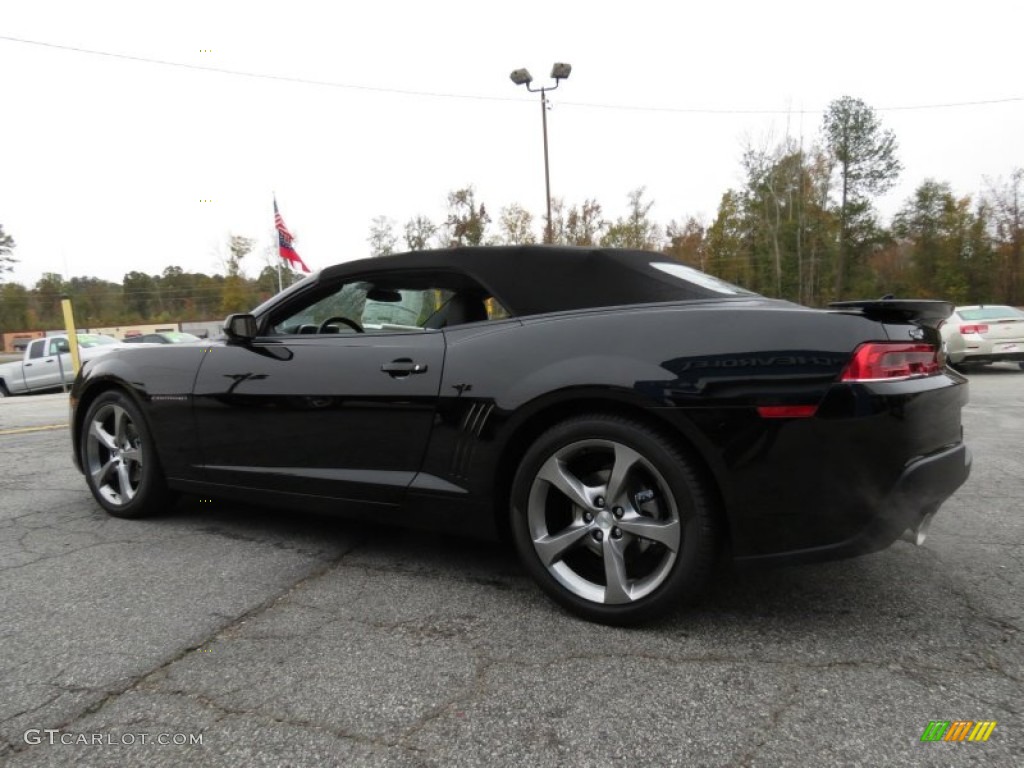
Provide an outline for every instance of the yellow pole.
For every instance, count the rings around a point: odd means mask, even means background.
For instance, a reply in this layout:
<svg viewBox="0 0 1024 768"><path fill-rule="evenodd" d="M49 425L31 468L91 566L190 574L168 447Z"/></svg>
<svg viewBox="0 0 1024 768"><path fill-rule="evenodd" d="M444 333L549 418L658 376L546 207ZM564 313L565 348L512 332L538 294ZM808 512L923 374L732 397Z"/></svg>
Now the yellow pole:
<svg viewBox="0 0 1024 768"><path fill-rule="evenodd" d="M68 296L62 297L62 305L64 320L69 342L71 358L74 373L77 374L80 367L80 363L79 350L71 300Z"/></svg>

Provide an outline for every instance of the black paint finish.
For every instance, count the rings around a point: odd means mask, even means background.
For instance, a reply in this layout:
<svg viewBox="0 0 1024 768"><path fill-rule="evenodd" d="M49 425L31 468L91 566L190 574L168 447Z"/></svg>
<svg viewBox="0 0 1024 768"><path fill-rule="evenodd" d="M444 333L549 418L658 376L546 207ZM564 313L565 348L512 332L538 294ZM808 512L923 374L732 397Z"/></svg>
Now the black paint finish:
<svg viewBox="0 0 1024 768"><path fill-rule="evenodd" d="M105 388L120 386L139 400L155 437L170 487L254 501L329 510L378 520L493 537L505 524L508 480L530 439L569 414L596 410L634 414L670 434L696 456L720 497L733 555L744 563L826 559L884 548L923 513L939 506L968 477L970 457L961 440L960 411L967 399L967 382L953 371L907 380L847 383L838 380L855 348L863 342L912 339L937 337L933 321L871 319L854 307L824 312L747 294L711 298L698 292L681 300L611 307L588 307L591 298L615 294L608 286L579 291L567 286L566 310L474 323L437 330L259 338L253 343L212 342L113 352L85 367L73 388L76 455L85 405ZM522 262L514 271L493 252L468 249L378 259L333 267L257 309L257 320L325 281L417 265L417 269L461 270L501 300L504 280L520 305L531 305L523 279L545 280L531 265L561 258L559 248L502 249ZM757 406L812 405L818 409L811 418L762 418ZM557 306L560 286L547 284L534 305ZM564 274L586 276L578 251L564 251L572 256ZM600 262L603 279L615 274L616 257ZM409 364L425 367L419 373L404 373ZM644 296L642 281L629 294ZM658 297L670 290L658 282Z"/></svg>

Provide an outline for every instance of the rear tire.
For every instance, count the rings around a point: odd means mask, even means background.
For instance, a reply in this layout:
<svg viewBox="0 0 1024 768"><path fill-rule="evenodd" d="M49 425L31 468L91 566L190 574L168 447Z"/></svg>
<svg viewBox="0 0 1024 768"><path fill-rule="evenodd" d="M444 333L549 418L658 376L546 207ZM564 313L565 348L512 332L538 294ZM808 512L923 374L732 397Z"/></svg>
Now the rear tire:
<svg viewBox="0 0 1024 768"><path fill-rule="evenodd" d="M96 501L111 515L123 518L142 518L163 511L168 501L168 493L149 429L139 407L125 392L112 390L102 394L90 405L84 421L80 449L82 464L87 483Z"/></svg>
<svg viewBox="0 0 1024 768"><path fill-rule="evenodd" d="M10 395L5 383L2 381L0 381L0 398L5 397L9 397Z"/></svg>
<svg viewBox="0 0 1024 768"><path fill-rule="evenodd" d="M588 620L615 625L629 625L649 620L696 599L703 591L713 567L717 548L714 496L699 473L694 460L671 441L641 422L618 416L595 414L570 419L546 431L527 451L512 483L511 524L517 550L528 572L551 598L567 609Z"/></svg>

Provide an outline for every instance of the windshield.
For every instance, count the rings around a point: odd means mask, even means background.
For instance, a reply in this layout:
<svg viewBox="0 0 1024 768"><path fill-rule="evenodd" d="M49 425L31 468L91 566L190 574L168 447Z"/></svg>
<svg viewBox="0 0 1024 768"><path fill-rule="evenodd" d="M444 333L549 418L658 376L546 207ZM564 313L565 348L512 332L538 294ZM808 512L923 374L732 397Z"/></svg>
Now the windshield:
<svg viewBox="0 0 1024 768"><path fill-rule="evenodd" d="M87 348L113 344L118 344L117 340L108 336L97 334L77 334L79 347Z"/></svg>
<svg viewBox="0 0 1024 768"><path fill-rule="evenodd" d="M199 341L199 337L188 333L180 332L165 332L161 334L169 343L184 343L188 342Z"/></svg>
<svg viewBox="0 0 1024 768"><path fill-rule="evenodd" d="M962 319L971 321L1005 319L1024 319L1024 315L1021 311L1009 306L992 306L990 307L982 307L974 309L967 309L959 310L958 313Z"/></svg>

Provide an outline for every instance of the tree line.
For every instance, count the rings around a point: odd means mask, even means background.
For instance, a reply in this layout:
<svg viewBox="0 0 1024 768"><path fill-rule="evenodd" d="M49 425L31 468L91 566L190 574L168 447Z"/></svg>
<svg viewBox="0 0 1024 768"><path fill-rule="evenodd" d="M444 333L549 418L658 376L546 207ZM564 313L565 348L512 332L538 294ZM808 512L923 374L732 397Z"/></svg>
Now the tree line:
<svg viewBox="0 0 1024 768"><path fill-rule="evenodd" d="M895 184L902 169L895 135L883 126L875 111L859 99L844 97L829 104L816 139L806 147L792 138L745 147L741 159L743 185L724 191L711 222L691 215L660 224L650 216L654 204L643 186L628 192L626 214L610 220L596 198L570 205L561 199L552 200L551 243L568 245L637 248L660 252L756 292L817 307L842 298L894 295L944 299L958 303L1024 303L1024 277L1020 268L1024 246L1024 169L1012 169L1007 179L989 180L978 199L956 193L947 182L924 180L887 223L882 221L874 202ZM129 271L120 284L91 277L65 278L48 272L32 288L1 281L13 264L14 239L0 227L0 331L60 327L60 295L71 295L82 327L212 319L248 309L277 292L277 271L268 265L253 279L241 269L256 241L243 236L231 235L221 274L188 273L173 265L157 275ZM517 203L501 208L494 220L472 185L448 193L446 218L436 222L421 214L400 226L384 214L372 219L367 240L371 256L436 247L534 243L545 222ZM282 268L287 284L302 277Z"/></svg>
<svg viewBox="0 0 1024 768"><path fill-rule="evenodd" d="M956 193L947 181L924 180L887 224L882 221L874 202L895 184L902 170L896 136L883 126L875 111L859 99L844 96L828 106L817 139L805 147L793 138L744 147L741 161L743 185L724 192L711 222L691 215L662 225L651 218L653 203L642 186L628 193L627 215L609 220L596 198L569 206L561 198L552 201L551 241L556 244L637 248L659 251L756 292L818 307L840 299L892 295L947 299L956 303L1024 303L1024 277L1021 272L1024 231L1024 169L1014 169L1006 180L987 180L985 192L976 199ZM533 214L518 204L508 205L493 219L470 186L448 194L449 216L439 224L417 215L401 227L384 215L372 220L368 240L372 255L421 247L537 243Z"/></svg>

